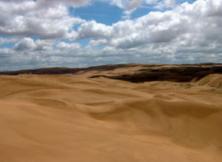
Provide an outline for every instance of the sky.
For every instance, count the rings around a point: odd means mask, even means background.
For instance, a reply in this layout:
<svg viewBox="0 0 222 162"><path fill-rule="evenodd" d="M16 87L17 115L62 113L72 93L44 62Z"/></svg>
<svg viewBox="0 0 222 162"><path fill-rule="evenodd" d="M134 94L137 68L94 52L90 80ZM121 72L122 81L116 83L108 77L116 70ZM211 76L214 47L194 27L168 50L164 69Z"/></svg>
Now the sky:
<svg viewBox="0 0 222 162"><path fill-rule="evenodd" d="M139 63L149 63L153 64L166 63L170 64L214 62L222 63L222 0L0 0L0 71L36 68L53 67L84 67L108 64Z"/></svg>

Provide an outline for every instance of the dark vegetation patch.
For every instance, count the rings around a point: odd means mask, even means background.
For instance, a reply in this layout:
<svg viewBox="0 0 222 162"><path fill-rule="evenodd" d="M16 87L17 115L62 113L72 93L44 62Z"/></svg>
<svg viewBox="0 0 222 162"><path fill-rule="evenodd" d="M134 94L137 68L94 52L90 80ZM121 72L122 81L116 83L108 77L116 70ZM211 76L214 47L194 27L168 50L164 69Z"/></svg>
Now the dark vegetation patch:
<svg viewBox="0 0 222 162"><path fill-rule="evenodd" d="M92 78L101 77L106 77L106 78L122 80L137 83L151 81L164 81L185 82L189 82L195 80L199 80L204 77L210 74L222 74L222 65L218 64L216 65L212 64L214 65L176 65L171 67L166 66L162 66L148 67L142 68L134 73L128 74L122 74L113 76L97 75L92 76Z"/></svg>
<svg viewBox="0 0 222 162"><path fill-rule="evenodd" d="M0 72L0 75L9 75L32 74L46 75L69 74L76 74L79 72L83 73L85 72L96 71L100 72L111 71L120 68L126 68L140 66L139 70L134 70L129 73L125 72L124 73L108 75L104 74L98 75L94 75L89 78L105 77L106 78L122 80L137 83L151 81L166 81L185 82L189 82L194 80L198 80L210 74L222 74L222 64L214 64L210 63L208 64L195 64L191 65L187 64L179 65L167 65L163 64L159 65L153 65L147 64L149 65L128 64L110 65L106 65L84 68L50 68L36 69L28 70L12 71Z"/></svg>
<svg viewBox="0 0 222 162"><path fill-rule="evenodd" d="M91 67L83 68L74 68L56 67L50 68L32 69L27 70L9 71L4 71L0 72L0 75L12 75L29 74L37 74L44 75L68 74L75 74L79 72L86 72L95 70L98 71L107 71L114 70L118 68L131 67L136 66L138 65L130 64L120 64L116 65L104 65Z"/></svg>

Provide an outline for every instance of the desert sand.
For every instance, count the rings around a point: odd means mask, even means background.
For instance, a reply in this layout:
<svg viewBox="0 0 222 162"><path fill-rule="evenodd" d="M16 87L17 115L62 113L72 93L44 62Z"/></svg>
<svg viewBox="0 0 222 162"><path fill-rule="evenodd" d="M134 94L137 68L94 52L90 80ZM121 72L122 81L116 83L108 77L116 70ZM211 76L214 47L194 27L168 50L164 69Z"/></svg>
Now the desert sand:
<svg viewBox="0 0 222 162"><path fill-rule="evenodd" d="M79 72L75 74L46 75L23 74L12 76L4 75L0 76L0 162L222 162L222 74L209 74L198 80L194 80L187 82L175 82L167 80L135 83L122 80L111 79L103 76L113 76L119 74L130 74L142 68L139 66L124 67L108 70L100 70L96 69Z"/></svg>

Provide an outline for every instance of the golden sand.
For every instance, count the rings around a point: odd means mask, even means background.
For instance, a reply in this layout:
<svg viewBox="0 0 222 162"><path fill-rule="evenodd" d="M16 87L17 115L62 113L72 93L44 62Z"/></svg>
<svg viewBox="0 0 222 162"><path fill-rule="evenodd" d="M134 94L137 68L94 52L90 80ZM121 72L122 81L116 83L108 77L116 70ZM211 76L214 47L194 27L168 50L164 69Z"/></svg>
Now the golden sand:
<svg viewBox="0 0 222 162"><path fill-rule="evenodd" d="M8 76L0 76L0 162L222 162L222 102L221 75L217 75L207 76L198 82L192 83L157 82L133 83L103 78L87 78L92 72L87 74L73 75L30 75Z"/></svg>

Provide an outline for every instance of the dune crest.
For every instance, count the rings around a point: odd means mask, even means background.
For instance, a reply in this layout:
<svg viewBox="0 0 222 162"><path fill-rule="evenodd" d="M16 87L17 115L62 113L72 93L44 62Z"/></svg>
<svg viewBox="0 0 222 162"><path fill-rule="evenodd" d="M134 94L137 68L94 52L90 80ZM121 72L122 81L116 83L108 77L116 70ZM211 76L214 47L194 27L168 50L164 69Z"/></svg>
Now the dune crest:
<svg viewBox="0 0 222 162"><path fill-rule="evenodd" d="M207 76L198 81L198 84L201 85L205 85L217 88L222 88L222 75L218 74L211 74Z"/></svg>

